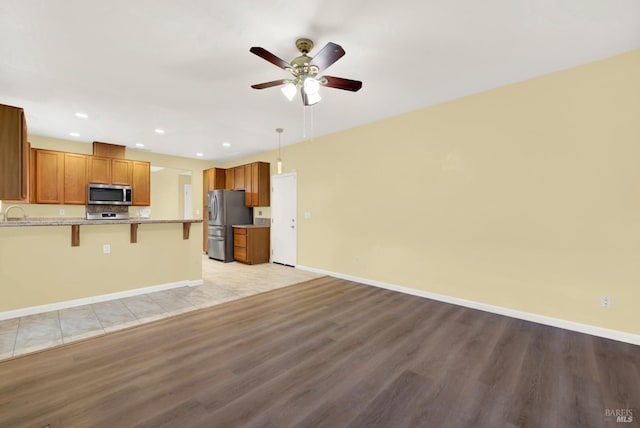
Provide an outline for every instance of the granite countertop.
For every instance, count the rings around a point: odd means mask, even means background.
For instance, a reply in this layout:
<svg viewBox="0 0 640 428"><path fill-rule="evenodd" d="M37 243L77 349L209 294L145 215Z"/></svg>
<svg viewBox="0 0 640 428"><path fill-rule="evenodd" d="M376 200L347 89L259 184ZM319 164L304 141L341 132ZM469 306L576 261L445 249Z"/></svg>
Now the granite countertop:
<svg viewBox="0 0 640 428"><path fill-rule="evenodd" d="M116 224L141 224L164 223L201 223L203 219L157 219L141 218L119 219L106 219L88 220L83 217L30 217L19 220L0 221L0 227L14 227L37 226L54 226L77 225L93 225Z"/></svg>
<svg viewBox="0 0 640 428"><path fill-rule="evenodd" d="M270 226L268 225L249 224L248 224L244 224L246 225L234 225L231 227L238 228L270 228Z"/></svg>

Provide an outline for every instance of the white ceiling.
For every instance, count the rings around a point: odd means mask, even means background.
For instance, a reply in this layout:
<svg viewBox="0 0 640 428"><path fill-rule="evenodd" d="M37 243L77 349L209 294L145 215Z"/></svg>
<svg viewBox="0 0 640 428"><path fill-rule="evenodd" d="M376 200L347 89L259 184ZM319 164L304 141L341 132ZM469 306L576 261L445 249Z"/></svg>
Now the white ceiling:
<svg viewBox="0 0 640 428"><path fill-rule="evenodd" d="M283 127L282 144L286 145L511 83L640 48L640 0L424 0L418 1L310 0L299 2L276 0L224 1L220 0L1 0L0 5L0 103L24 107L30 133L90 143L95 140L134 147L137 142L154 152L194 158L199 151L207 160L222 161L277 148L276 127ZM363 88L355 93L322 87L323 101L305 111L298 96L290 103L277 88L254 90L249 85L289 77L287 72L248 52L251 46L260 46L288 61L299 55L293 42L300 37L310 37L316 44L311 57L330 41L341 45L348 53L327 70L327 74L364 81ZM88 119L75 118L75 112L86 112ZM153 132L157 127L165 130L164 136Z"/></svg>

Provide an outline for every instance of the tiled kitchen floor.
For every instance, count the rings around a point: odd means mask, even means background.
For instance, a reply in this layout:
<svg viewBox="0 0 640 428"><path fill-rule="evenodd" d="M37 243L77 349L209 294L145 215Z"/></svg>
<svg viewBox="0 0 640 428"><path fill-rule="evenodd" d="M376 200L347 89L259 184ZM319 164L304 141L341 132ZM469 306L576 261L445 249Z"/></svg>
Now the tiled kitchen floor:
<svg viewBox="0 0 640 428"><path fill-rule="evenodd" d="M204 284L196 287L183 287L115 300L0 321L0 360L106 333L185 312L218 304L250 295L290 285L321 276L317 274L270 263L250 266L235 262L223 263L211 260L203 256L203 276Z"/></svg>

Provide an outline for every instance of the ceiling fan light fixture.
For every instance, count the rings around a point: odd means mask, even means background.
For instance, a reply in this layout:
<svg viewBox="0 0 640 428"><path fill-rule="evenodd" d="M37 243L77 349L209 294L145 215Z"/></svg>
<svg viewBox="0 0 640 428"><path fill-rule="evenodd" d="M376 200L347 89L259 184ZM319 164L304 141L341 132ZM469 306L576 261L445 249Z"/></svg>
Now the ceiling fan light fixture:
<svg viewBox="0 0 640 428"><path fill-rule="evenodd" d="M318 76L347 53L342 47L332 42L327 43L314 57L307 55L313 47L313 42L309 39L301 38L296 41L296 46L301 55L288 62L261 47L251 47L249 51L265 60L290 73L294 79L282 79L251 85L255 89L264 89L284 85L281 89L284 95L291 101L295 95L293 91L299 88L304 106L314 105L322 99L318 92L321 86L355 92L362 88L362 82L333 76Z"/></svg>
<svg viewBox="0 0 640 428"><path fill-rule="evenodd" d="M281 88L282 93L284 94L289 101L292 101L295 95L296 95L297 89L295 85L291 82L290 82L285 85L285 86Z"/></svg>
<svg viewBox="0 0 640 428"><path fill-rule="evenodd" d="M310 106L314 105L323 99L317 91L316 93L308 94L307 93L305 97L303 97L305 107L306 106Z"/></svg>
<svg viewBox="0 0 640 428"><path fill-rule="evenodd" d="M319 82L314 78L312 77L306 77L304 80L303 84L303 88L306 94L310 96L318 93L320 86Z"/></svg>

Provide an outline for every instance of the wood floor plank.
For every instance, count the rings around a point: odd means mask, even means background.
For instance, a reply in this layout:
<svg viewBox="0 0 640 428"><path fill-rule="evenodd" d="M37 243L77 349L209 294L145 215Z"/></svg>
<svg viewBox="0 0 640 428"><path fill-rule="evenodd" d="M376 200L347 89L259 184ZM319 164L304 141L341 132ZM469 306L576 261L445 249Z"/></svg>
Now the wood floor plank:
<svg viewBox="0 0 640 428"><path fill-rule="evenodd" d="M281 368L273 372L274 376L266 382L258 386L243 396L241 400L237 400L225 403L224 407L217 409L207 406L212 412L212 416L223 426L248 426L253 418L258 418L261 412L271 412L274 405L289 399L294 399L313 380L330 373L335 366L342 363L346 360L355 363L387 341L397 333L393 321L399 315L395 308L402 313L413 306L414 308L421 303L401 296L401 302L395 307L391 305L387 307L379 308L370 314L369 322L359 326L347 336L327 347L294 369ZM267 392L275 390L280 392L276 397ZM245 401L250 402L250 406L245 406Z"/></svg>
<svg viewBox="0 0 640 428"><path fill-rule="evenodd" d="M605 410L631 408L636 420L624 426L636 426L640 415L640 347L425 299L334 278L325 277L113 333L0 362L0 427L150 427L294 427L391 426L399 428L421 426L456 427L596 427L621 425L605 417Z"/></svg>
<svg viewBox="0 0 640 428"><path fill-rule="evenodd" d="M407 371L403 371L385 388L384 388L363 412L347 426L350 428L369 427L373 428L378 427L382 428L396 426L409 426L412 418L417 411L421 411L421 398L432 386L428 380L415 372Z"/></svg>
<svg viewBox="0 0 640 428"><path fill-rule="evenodd" d="M431 338L445 335L442 329L435 327L443 323L455 319L455 315L462 312L451 311L451 307L427 300L420 316L415 316L410 330L393 345L386 348L384 353L380 352L365 366L358 367L353 369L354 377L346 377L342 382L332 385L329 398L320 403L307 415L301 412L293 422L300 426L332 428L338 426L346 426L359 416L376 397L379 390L386 388L393 379L388 373L399 373L425 358L433 348Z"/></svg>
<svg viewBox="0 0 640 428"><path fill-rule="evenodd" d="M276 426L295 425L319 426L318 419L312 423L298 421L321 406L316 397L326 394L329 400L335 400L341 391L347 394L343 403L350 405L350 412L356 412L359 404L365 405L375 397L377 389L383 384L387 383L388 373L399 372L398 366L402 364L396 357L406 360L402 356L411 351L415 345L420 343L420 334L427 325L433 314L431 310L433 306L430 301L423 301L413 309L407 309L405 316L400 320L386 333L394 338L384 349L372 353L368 347L363 347L356 353L349 355L349 364L338 363L324 371L317 371L291 389L288 395L279 398L287 403L286 407L281 405L283 410L269 416L262 414L251 422L259 426L268 420ZM330 426L345 426L346 422L354 418L348 417L342 420L322 421ZM355 385L364 379L375 381L367 388L359 388ZM384 379L375 376L381 373Z"/></svg>
<svg viewBox="0 0 640 428"><path fill-rule="evenodd" d="M553 380L548 377L558 372L558 368L554 366L554 351L551 346L554 342L554 334L559 334L559 330L548 326L540 326L532 333L520 369L520 375L516 384L513 395L518 398L512 401L512 409L509 421L516 426L537 426L554 427L557 415L547 409L553 409L553 403L560 399L555 393Z"/></svg>

